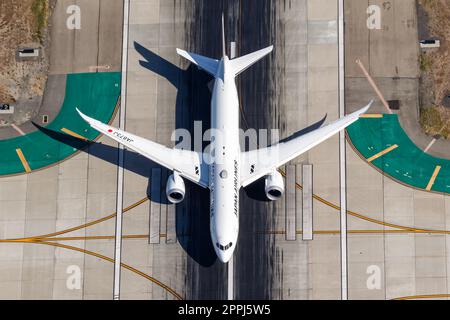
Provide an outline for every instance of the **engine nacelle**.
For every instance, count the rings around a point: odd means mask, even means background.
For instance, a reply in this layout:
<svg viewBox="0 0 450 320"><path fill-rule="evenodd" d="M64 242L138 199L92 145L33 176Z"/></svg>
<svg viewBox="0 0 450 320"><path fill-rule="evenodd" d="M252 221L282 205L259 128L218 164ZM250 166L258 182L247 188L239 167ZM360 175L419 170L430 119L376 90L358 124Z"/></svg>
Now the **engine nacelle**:
<svg viewBox="0 0 450 320"><path fill-rule="evenodd" d="M281 198L284 192L284 183L282 175L277 171L275 171L265 177L265 192L268 199L273 201Z"/></svg>
<svg viewBox="0 0 450 320"><path fill-rule="evenodd" d="M174 204L177 204L183 201L185 196L185 185L183 180L182 177L180 177L178 173L174 172L174 174L170 175L168 178L166 185L166 195L169 201Z"/></svg>

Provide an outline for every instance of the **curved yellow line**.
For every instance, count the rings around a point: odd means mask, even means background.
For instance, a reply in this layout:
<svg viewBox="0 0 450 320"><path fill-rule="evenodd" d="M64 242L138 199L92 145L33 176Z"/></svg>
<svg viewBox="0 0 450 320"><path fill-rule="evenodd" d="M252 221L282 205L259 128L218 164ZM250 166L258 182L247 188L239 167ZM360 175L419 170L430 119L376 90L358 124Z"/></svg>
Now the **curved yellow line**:
<svg viewBox="0 0 450 320"><path fill-rule="evenodd" d="M392 299L393 300L406 300L425 299L429 299L446 298L450 298L450 294L431 294L427 295L420 295L408 296L400 297Z"/></svg>
<svg viewBox="0 0 450 320"><path fill-rule="evenodd" d="M42 244L57 247L66 249L76 251L89 255L114 263L114 259L108 257L95 252L80 248L72 246L51 242L42 241L38 240L38 241L31 242L37 244ZM167 291L174 296L177 300L183 300L183 298L174 290L160 281L154 278L135 268L121 262L121 267L122 267L145 278L159 286Z"/></svg>
<svg viewBox="0 0 450 320"><path fill-rule="evenodd" d="M113 235L106 235L102 236L85 236L63 237L58 237L44 238L32 240L28 240L28 242L39 241L77 241L100 240L110 240L116 237ZM399 234L422 233L421 232L406 230L390 230L368 229L357 229L355 230L348 230L348 234ZM333 235L338 234L341 232L338 230L316 230L312 233L319 235ZM138 234L134 235L123 235L121 239L148 239L149 235L143 234ZM283 230L271 230L267 231L256 232L258 234L283 235L287 232ZM26 242L21 240L0 240L0 242ZM302 235L302 230L297 230L296 234ZM165 234L160 234L161 238L165 236Z"/></svg>
<svg viewBox="0 0 450 320"><path fill-rule="evenodd" d="M52 241L78 241L83 240L81 241L90 240L108 240L115 239L115 235L112 235L108 236L84 236L64 237L54 237L42 239L39 240ZM150 236L148 235L124 235L123 234L122 239L146 239Z"/></svg>
<svg viewBox="0 0 450 320"><path fill-rule="evenodd" d="M15 240L21 242L26 241L30 241L38 239L43 239L53 237L64 234L82 229L108 220L113 218L116 216L116 212L114 213L102 218L74 227L60 231L52 233L36 236L27 237L23 238L10 239L9 241ZM149 199L150 198L146 197L142 199L123 209L123 213L125 213L149 200Z"/></svg>
<svg viewBox="0 0 450 320"><path fill-rule="evenodd" d="M354 217L370 222L387 227L415 232L420 233L431 233L450 234L450 231L444 230L438 230L424 229L411 227L407 227L382 221L368 217L352 211L347 210L347 214ZM318 201L322 203L339 211L340 210L340 206L334 204L326 200L315 194L313 194L313 198ZM286 176L285 172L279 168L279 171L283 177L287 177ZM295 184L298 189L302 189L302 186L298 183Z"/></svg>

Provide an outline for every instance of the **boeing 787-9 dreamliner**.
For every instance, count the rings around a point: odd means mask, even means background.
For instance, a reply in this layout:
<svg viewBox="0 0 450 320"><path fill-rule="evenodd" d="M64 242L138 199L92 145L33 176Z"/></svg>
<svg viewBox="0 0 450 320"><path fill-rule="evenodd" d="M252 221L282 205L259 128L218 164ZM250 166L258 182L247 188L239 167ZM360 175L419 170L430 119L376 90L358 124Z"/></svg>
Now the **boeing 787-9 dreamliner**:
<svg viewBox="0 0 450 320"><path fill-rule="evenodd" d="M269 200L278 200L284 192L284 181L277 168L307 151L358 120L359 116L367 111L371 104L330 124L300 136L277 143L268 147L246 152L241 151L239 137L239 102L235 79L239 74L271 52L273 46L230 60L225 51L225 42L224 25L222 16L222 37L223 55L220 60L214 59L177 49L177 53L214 77L215 81L212 93L211 106L211 129L221 132L221 139L211 139L209 152L198 152L168 147L113 127L91 118L77 110L82 118L98 131L173 172L167 180L166 193L169 202L176 204L181 202L185 195L184 178L204 188L209 188L210 196L210 233L213 246L218 257L224 263L229 261L237 244L239 225L239 191L241 187L246 187L261 178L265 177L265 193Z"/></svg>

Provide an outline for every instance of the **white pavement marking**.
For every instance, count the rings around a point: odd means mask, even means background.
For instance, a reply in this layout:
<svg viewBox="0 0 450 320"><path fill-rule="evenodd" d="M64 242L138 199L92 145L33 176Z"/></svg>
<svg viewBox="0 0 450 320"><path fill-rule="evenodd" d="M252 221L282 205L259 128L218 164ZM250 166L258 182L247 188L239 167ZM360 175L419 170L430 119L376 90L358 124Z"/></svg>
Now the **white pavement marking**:
<svg viewBox="0 0 450 320"><path fill-rule="evenodd" d="M233 258L232 256L227 265L227 299L229 300L233 300L234 298L234 267ZM236 42L231 42L230 45L230 59L234 59L236 56L237 47L236 46Z"/></svg>
<svg viewBox="0 0 450 320"><path fill-rule="evenodd" d="M437 140L435 138L431 140L431 141L427 146L424 151L426 154L432 146Z"/></svg>
<svg viewBox="0 0 450 320"><path fill-rule="evenodd" d="M99 69L108 70L112 67L109 65L104 65L102 66L89 66L89 72L95 72L99 70Z"/></svg>
<svg viewBox="0 0 450 320"><path fill-rule="evenodd" d="M425 149L424 151L425 153L429 151L429 150L432 146L437 140L435 137L428 145ZM438 135L440 135L444 129L445 129L449 122L448 120L443 126L438 133Z"/></svg>
<svg viewBox="0 0 450 320"><path fill-rule="evenodd" d="M303 183L302 198L302 240L313 240L313 165L309 164L302 165L302 185Z"/></svg>
<svg viewBox="0 0 450 320"><path fill-rule="evenodd" d="M340 166L340 233L341 265L341 300L348 300L348 263L347 259L348 255L347 250L347 215L346 213L347 209L346 186L346 148L345 131L341 131L339 135L340 155L339 168ZM339 23L338 27L339 31L339 106L339 116L341 117L345 116L345 80L344 73L345 69L344 32L344 0L339 0Z"/></svg>
<svg viewBox="0 0 450 320"><path fill-rule="evenodd" d="M11 124L11 127L19 133L20 135L25 136L25 134L19 127L14 124Z"/></svg>
<svg viewBox="0 0 450 320"><path fill-rule="evenodd" d="M367 79L370 84L382 102L388 113L391 114L393 113L389 107L388 103L387 102L383 96L381 92L375 83L373 79L368 72L362 63L358 58L356 61L356 62L363 72Z"/></svg>
<svg viewBox="0 0 450 320"><path fill-rule="evenodd" d="M234 59L236 56L236 42L231 42L230 45L230 59Z"/></svg>
<svg viewBox="0 0 450 320"><path fill-rule="evenodd" d="M227 299L229 300L233 300L234 298L234 268L233 257L231 257L227 264L228 273L227 274Z"/></svg>
<svg viewBox="0 0 450 320"><path fill-rule="evenodd" d="M286 183L285 192L285 197L286 201L285 210L285 228L286 232L285 236L285 240L290 241L296 241L296 215L297 211L296 202L296 184L295 186L296 178L296 165L286 165L286 176L285 185Z"/></svg>
<svg viewBox="0 0 450 320"><path fill-rule="evenodd" d="M121 261L122 237L123 191L123 185L124 171L123 167L124 163L124 146L120 143L119 146L118 177L117 182L116 222L115 229L115 248L114 271L113 296L114 300L120 300L120 283ZM121 103L119 113L119 126L121 130L125 130L126 100L127 74L128 52L128 36L129 10L130 0L124 0L123 29L122 61L121 88Z"/></svg>

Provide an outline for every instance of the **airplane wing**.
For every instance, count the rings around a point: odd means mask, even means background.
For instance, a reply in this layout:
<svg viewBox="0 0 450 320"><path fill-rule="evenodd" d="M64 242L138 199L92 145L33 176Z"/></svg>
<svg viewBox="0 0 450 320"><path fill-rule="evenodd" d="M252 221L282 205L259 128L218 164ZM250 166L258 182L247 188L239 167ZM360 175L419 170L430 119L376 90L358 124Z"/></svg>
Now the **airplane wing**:
<svg viewBox="0 0 450 320"><path fill-rule="evenodd" d="M110 126L87 116L77 109L77 111L84 120L89 123L91 127L125 146L130 149L163 166L170 170L177 171L183 177L205 188L208 187L209 177L209 167L206 162L202 160L203 154L192 151L170 148L124 131Z"/></svg>
<svg viewBox="0 0 450 320"><path fill-rule="evenodd" d="M357 120L361 114L365 113L370 107L373 101L371 101L367 106L328 125L320 128L288 141L279 143L269 147L241 153L241 185L244 187L250 184L281 166L317 145L351 124Z"/></svg>

